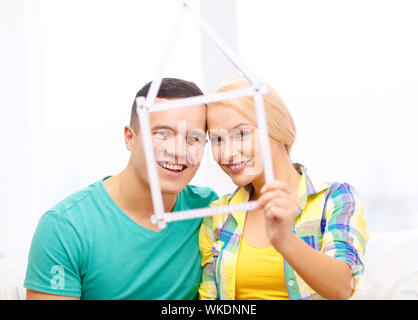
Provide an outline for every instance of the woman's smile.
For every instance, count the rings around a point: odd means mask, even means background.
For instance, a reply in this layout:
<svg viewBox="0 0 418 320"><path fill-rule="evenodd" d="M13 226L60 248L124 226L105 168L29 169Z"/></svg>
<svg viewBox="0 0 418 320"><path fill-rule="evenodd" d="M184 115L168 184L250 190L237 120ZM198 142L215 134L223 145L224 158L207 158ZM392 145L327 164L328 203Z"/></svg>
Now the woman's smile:
<svg viewBox="0 0 418 320"><path fill-rule="evenodd" d="M244 161L233 163L226 165L227 168L230 173L239 173L243 171L247 166L249 164L253 161L250 160L246 160L248 161Z"/></svg>

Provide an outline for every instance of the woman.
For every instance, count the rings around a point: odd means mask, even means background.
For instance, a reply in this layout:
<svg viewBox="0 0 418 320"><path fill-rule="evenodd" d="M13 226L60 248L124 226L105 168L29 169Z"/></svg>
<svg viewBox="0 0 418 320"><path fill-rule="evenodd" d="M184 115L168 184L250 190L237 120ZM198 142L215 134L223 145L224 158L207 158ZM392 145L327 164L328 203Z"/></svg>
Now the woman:
<svg viewBox="0 0 418 320"><path fill-rule="evenodd" d="M211 206L219 206L257 200L259 205L251 212L237 212L205 218L201 227L199 239L202 256L203 275L199 293L201 299L349 299L354 292L364 268L361 259L364 254L368 236L363 207L355 190L348 183L325 183L309 175L306 168L299 164L293 164L290 158L290 152L295 139L295 125L288 110L274 90L268 86L269 91L264 97L264 101L275 179L265 185L253 98L239 98L212 104L208 108L207 118L213 156L220 166L238 187L236 191L213 202ZM248 87L250 83L240 75L229 80L218 92Z"/></svg>

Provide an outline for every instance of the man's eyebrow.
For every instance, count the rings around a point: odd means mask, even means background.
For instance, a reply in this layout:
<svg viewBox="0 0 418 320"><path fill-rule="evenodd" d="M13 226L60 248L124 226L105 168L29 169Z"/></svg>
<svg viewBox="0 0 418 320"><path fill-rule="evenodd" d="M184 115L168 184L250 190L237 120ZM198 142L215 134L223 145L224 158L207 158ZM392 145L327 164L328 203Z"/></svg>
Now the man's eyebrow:
<svg viewBox="0 0 418 320"><path fill-rule="evenodd" d="M171 127L163 125L157 125L155 126L154 126L150 129L152 130L167 129L173 131L174 131L176 130Z"/></svg>
<svg viewBox="0 0 418 320"><path fill-rule="evenodd" d="M168 130L172 132L177 133L177 130L173 128L166 125L157 125L151 128L152 131L159 130L163 129ZM206 132L202 129L191 129L189 130L188 130L187 134L199 134L206 135Z"/></svg>

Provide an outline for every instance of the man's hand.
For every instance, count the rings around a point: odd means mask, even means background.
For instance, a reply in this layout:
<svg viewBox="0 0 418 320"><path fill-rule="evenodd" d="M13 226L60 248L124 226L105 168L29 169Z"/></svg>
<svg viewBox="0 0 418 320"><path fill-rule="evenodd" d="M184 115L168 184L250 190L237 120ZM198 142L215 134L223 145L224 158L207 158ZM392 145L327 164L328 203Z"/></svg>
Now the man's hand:
<svg viewBox="0 0 418 320"><path fill-rule="evenodd" d="M28 289L26 291L26 299L29 300L80 300L80 297L76 297L66 296L56 295L44 293Z"/></svg>

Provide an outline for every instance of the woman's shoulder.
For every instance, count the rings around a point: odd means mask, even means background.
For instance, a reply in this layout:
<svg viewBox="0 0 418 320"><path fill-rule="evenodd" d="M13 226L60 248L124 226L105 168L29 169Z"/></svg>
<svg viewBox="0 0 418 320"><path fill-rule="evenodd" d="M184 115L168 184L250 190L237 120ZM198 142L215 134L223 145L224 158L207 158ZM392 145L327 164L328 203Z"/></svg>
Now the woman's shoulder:
<svg viewBox="0 0 418 320"><path fill-rule="evenodd" d="M346 182L341 182L335 181L337 182L326 182L329 184L329 188L327 191L327 200L330 199L343 199L347 201L359 201L359 193L355 187L351 184Z"/></svg>
<svg viewBox="0 0 418 320"><path fill-rule="evenodd" d="M304 166L298 163L293 164L300 174L304 174L307 188L308 195L313 194L320 196L326 195L327 198L331 198L340 197L346 195L348 196L351 195L354 197L358 198L359 194L356 188L351 184L347 182L343 182L336 180L332 181L319 179L316 175L312 175L310 171L308 174L308 169Z"/></svg>
<svg viewBox="0 0 418 320"><path fill-rule="evenodd" d="M335 220L335 222L339 224L352 223L358 223L364 220L364 207L359 194L355 188L350 184L346 182L333 182L330 187L327 193L325 205L325 215L328 220Z"/></svg>

